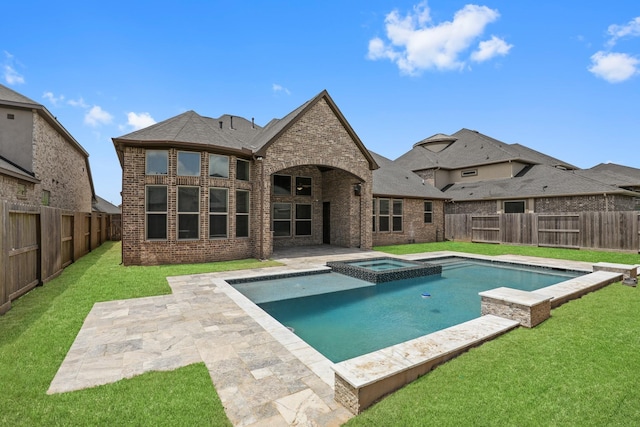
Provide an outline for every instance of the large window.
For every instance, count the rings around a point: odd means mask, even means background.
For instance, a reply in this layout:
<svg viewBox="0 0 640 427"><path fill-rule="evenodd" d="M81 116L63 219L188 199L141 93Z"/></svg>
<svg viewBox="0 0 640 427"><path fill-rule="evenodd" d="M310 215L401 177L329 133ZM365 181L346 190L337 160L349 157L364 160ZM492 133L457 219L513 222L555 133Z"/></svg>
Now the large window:
<svg viewBox="0 0 640 427"><path fill-rule="evenodd" d="M295 236L310 236L312 233L312 204L296 204L295 231Z"/></svg>
<svg viewBox="0 0 640 427"><path fill-rule="evenodd" d="M433 205L432 201L424 201L424 222L425 224L429 224L433 222Z"/></svg>
<svg viewBox="0 0 640 427"><path fill-rule="evenodd" d="M212 177L229 178L229 157L224 155L210 154L209 157L209 176Z"/></svg>
<svg viewBox="0 0 640 427"><path fill-rule="evenodd" d="M145 174L148 175L168 175L168 150L146 150L145 163L146 163Z"/></svg>
<svg viewBox="0 0 640 427"><path fill-rule="evenodd" d="M403 200L399 199L394 199L393 202L392 231L402 231L403 213Z"/></svg>
<svg viewBox="0 0 640 427"><path fill-rule="evenodd" d="M167 238L167 186L147 186L146 189L145 201L146 225L146 240L163 240Z"/></svg>
<svg viewBox="0 0 640 427"><path fill-rule="evenodd" d="M312 192L312 179L309 177L295 177L296 185L296 196L311 196Z"/></svg>
<svg viewBox="0 0 640 427"><path fill-rule="evenodd" d="M287 237L291 236L291 204L287 203L273 203L273 213L272 217L274 237Z"/></svg>
<svg viewBox="0 0 640 427"><path fill-rule="evenodd" d="M525 202L524 200L521 200L517 201L505 201L504 204L504 213L524 213L525 211Z"/></svg>
<svg viewBox="0 0 640 427"><path fill-rule="evenodd" d="M236 237L240 238L245 237L249 237L249 219L250 197L250 192L245 190L236 190Z"/></svg>
<svg viewBox="0 0 640 427"><path fill-rule="evenodd" d="M184 152L180 151L177 155L178 164L177 167L177 175L182 176L200 176L200 163L201 157L200 153L192 152Z"/></svg>
<svg viewBox="0 0 640 427"><path fill-rule="evenodd" d="M199 187L195 187L179 186L177 189L177 203L178 207L177 212L177 217L178 239L199 239Z"/></svg>
<svg viewBox="0 0 640 427"><path fill-rule="evenodd" d="M390 231L390 199L378 199L378 231L382 232L386 232Z"/></svg>
<svg viewBox="0 0 640 427"><path fill-rule="evenodd" d="M209 238L227 238L228 222L228 190L225 188L209 188Z"/></svg>
<svg viewBox="0 0 640 427"><path fill-rule="evenodd" d="M276 195L291 195L291 176L285 175L273 175L273 193Z"/></svg>
<svg viewBox="0 0 640 427"><path fill-rule="evenodd" d="M250 165L249 161L244 160L240 159L236 159L236 178L237 180L248 181L250 180Z"/></svg>

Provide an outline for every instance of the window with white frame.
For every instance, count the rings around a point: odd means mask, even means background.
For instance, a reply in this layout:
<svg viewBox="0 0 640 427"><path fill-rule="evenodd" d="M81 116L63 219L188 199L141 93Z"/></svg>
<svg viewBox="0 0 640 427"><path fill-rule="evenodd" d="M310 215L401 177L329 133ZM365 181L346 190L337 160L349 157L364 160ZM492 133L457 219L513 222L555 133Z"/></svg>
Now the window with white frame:
<svg viewBox="0 0 640 427"><path fill-rule="evenodd" d="M392 223L392 231L402 231L403 215L403 199L395 199L393 200Z"/></svg>
<svg viewBox="0 0 640 427"><path fill-rule="evenodd" d="M390 231L390 199L378 199L378 231L382 232L386 232Z"/></svg>
<svg viewBox="0 0 640 427"><path fill-rule="evenodd" d="M312 233L312 204L296 204L295 229L295 236L310 236Z"/></svg>
<svg viewBox="0 0 640 427"><path fill-rule="evenodd" d="M145 175L168 175L168 150L146 150L145 155Z"/></svg>
<svg viewBox="0 0 640 427"><path fill-rule="evenodd" d="M236 162L236 178L237 180L248 181L250 180L250 162L246 160L241 159L237 159Z"/></svg>
<svg viewBox="0 0 640 427"><path fill-rule="evenodd" d="M200 176L200 169L201 157L200 153L194 152L179 151L177 154L177 176Z"/></svg>
<svg viewBox="0 0 640 427"><path fill-rule="evenodd" d="M188 186L177 186L177 232L179 240L194 239L199 239L199 198L200 188Z"/></svg>
<svg viewBox="0 0 640 427"><path fill-rule="evenodd" d="M273 211L272 218L274 237L287 237L291 236L291 203L273 203Z"/></svg>
<svg viewBox="0 0 640 427"><path fill-rule="evenodd" d="M433 223L433 202L431 201L424 201L424 223L427 224Z"/></svg>
<svg viewBox="0 0 640 427"><path fill-rule="evenodd" d="M224 188L209 188L209 239L223 238L227 238L228 228L228 189Z"/></svg>
<svg viewBox="0 0 640 427"><path fill-rule="evenodd" d="M236 190L236 237L239 238L249 237L249 221L250 199L250 192L245 190Z"/></svg>
<svg viewBox="0 0 640 427"><path fill-rule="evenodd" d="M145 190L145 194L146 240L166 240L167 236L167 212L168 210L167 186L147 186Z"/></svg>
<svg viewBox="0 0 640 427"><path fill-rule="evenodd" d="M229 157L224 155L210 154L209 157L209 177L229 178Z"/></svg>

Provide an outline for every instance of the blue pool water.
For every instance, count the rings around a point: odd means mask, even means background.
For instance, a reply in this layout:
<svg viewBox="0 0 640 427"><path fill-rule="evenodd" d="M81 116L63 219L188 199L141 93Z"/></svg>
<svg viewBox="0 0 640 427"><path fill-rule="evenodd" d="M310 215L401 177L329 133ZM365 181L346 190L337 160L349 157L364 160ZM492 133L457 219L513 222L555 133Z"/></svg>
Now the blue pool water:
<svg viewBox="0 0 640 427"><path fill-rule="evenodd" d="M391 260L386 259L382 260L377 260L369 261L369 260L349 262L348 265L364 268L373 271L384 271L402 268L415 266L415 264L413 263L404 262L400 260Z"/></svg>
<svg viewBox="0 0 640 427"><path fill-rule="evenodd" d="M252 300L252 292L261 294L257 302L260 307L284 325L293 329L297 335L332 361L337 362L364 354L424 335L479 317L481 306L479 292L503 286L530 291L555 284L581 274L556 270L514 267L485 262L449 260L443 263L442 275L423 277L392 282L373 284L335 273L322 274L311 277L313 284L300 285L308 276L271 280L235 286ZM327 293L301 296L300 288L308 288L311 294L321 292L325 286ZM277 290L268 297L270 286ZM276 293L283 299L273 300ZM289 296L287 289L295 290Z"/></svg>

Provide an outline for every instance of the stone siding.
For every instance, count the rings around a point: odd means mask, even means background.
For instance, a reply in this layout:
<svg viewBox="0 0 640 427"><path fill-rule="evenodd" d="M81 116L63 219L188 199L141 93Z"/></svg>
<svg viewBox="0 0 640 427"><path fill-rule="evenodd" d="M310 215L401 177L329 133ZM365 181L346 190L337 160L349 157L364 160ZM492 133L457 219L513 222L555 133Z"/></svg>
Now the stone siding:
<svg viewBox="0 0 640 427"><path fill-rule="evenodd" d="M36 192L34 183L17 179L11 176L4 175L0 175L0 199L13 203L23 204L31 206L39 206L41 199L41 194Z"/></svg>
<svg viewBox="0 0 640 427"><path fill-rule="evenodd" d="M444 240L444 202L440 200L432 200L433 206L432 223L424 223L424 202L430 199L403 199L403 230L400 232L394 231L373 233L373 246L379 246L401 244L434 242Z"/></svg>
<svg viewBox="0 0 640 427"><path fill-rule="evenodd" d="M62 209L79 212L92 212L92 193L86 159L83 153L74 147L45 120L38 113L33 113L34 120L33 139L33 156L35 177L42 182L35 185L34 191L40 205L42 191L46 190L50 192L50 201L49 206Z"/></svg>

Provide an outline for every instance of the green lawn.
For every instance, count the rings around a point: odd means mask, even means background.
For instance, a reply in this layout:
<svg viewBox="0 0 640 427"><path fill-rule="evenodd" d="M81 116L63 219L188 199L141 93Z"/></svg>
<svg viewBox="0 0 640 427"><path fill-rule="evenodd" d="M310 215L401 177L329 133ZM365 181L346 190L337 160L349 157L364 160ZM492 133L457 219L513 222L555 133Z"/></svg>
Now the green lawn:
<svg viewBox="0 0 640 427"><path fill-rule="evenodd" d="M393 394L347 424L358 426L399 425L640 425L640 358L637 354L640 347L640 290L616 284L553 310L551 318L534 329L518 329L468 352ZM45 393L94 302L170 293L165 277L175 275L268 266L274 263L251 260L234 262L154 267L124 267L120 265L120 244L108 242L70 266L56 279L15 301L11 310L0 319L0 425L100 425L115 424L140 425L229 425L204 364L196 364L170 372L156 372L96 388L50 396ZM597 262L640 263L640 256L633 254L445 242L430 244L376 248L391 253L405 253L447 250L495 255L505 253L561 258Z"/></svg>
<svg viewBox="0 0 640 427"><path fill-rule="evenodd" d="M148 267L125 267L120 264L120 243L107 242L69 267L57 278L43 286L35 289L13 303L11 310L0 319L0 426L105 425L229 425L204 364L196 364L170 372L153 372L116 383L85 390L55 395L46 395L46 391L86 317L95 302L166 294L171 292L166 280L167 276L270 266L278 263L253 260L218 263Z"/></svg>

